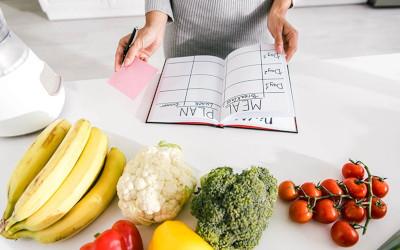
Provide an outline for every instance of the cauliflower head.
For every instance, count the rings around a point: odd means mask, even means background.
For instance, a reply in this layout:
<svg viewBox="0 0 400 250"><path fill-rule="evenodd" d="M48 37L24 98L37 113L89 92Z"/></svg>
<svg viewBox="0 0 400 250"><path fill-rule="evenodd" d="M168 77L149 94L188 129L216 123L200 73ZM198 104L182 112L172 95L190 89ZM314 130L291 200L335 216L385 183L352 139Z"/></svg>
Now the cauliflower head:
<svg viewBox="0 0 400 250"><path fill-rule="evenodd" d="M148 225L175 218L191 196L193 192L197 182L190 167L184 162L182 150L178 145L167 143L162 141L156 146L151 146L144 149L137 154L134 159L128 162L123 174L120 178L117 185L117 192L119 199L118 204L123 214L137 224Z"/></svg>

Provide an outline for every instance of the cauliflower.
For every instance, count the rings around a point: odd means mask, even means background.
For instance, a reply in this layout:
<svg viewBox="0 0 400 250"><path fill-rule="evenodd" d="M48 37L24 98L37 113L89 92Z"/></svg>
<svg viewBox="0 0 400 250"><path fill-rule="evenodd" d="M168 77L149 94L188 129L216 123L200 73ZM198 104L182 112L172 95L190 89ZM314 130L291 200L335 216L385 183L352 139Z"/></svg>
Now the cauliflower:
<svg viewBox="0 0 400 250"><path fill-rule="evenodd" d="M119 199L118 204L123 214L134 222L138 224L148 225L175 218L183 206L188 200L193 192L197 182L190 167L184 162L182 150L178 145L166 143L162 141L156 146L147 147L136 155L134 159L128 162L123 174L120 178L117 185L117 192Z"/></svg>

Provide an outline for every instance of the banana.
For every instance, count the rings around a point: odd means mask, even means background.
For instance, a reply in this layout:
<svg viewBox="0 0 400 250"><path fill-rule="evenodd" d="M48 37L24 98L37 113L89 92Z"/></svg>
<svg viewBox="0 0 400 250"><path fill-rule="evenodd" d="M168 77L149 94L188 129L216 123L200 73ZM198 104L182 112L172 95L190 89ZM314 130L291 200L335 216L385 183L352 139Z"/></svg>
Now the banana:
<svg viewBox="0 0 400 250"><path fill-rule="evenodd" d="M104 168L99 178L91 190L61 219L49 227L43 230L34 232L26 230L19 231L12 235L6 232L3 232L3 236L11 239L26 238L30 238L42 243L51 243L68 238L79 232L87 226L99 216L109 205L116 193L116 186L119 178L122 174L126 161L124 154L116 148L112 148L107 156Z"/></svg>
<svg viewBox="0 0 400 250"><path fill-rule="evenodd" d="M25 220L17 223L10 228L9 228L8 232L12 234L18 231L25 229L32 231L39 231L51 225L63 217L83 196L92 185L103 166L104 160L106 156L108 148L108 140L106 135L98 128L92 128L89 139L78 161L68 176L51 198L36 212Z"/></svg>
<svg viewBox="0 0 400 250"><path fill-rule="evenodd" d="M57 190L68 175L74 166L82 152L88 140L91 129L91 125L89 121L81 119L70 129L62 142L44 167L28 186L16 203L13 214L6 220L5 230L8 230L12 225L29 217L41 207Z"/></svg>
<svg viewBox="0 0 400 250"><path fill-rule="evenodd" d="M33 179L45 165L53 154L64 138L71 126L69 122L63 119L60 119L55 121L40 133L36 139L26 152L15 168L9 181L8 188L8 202L3 215L3 220L9 219L14 209L15 204L29 184Z"/></svg>

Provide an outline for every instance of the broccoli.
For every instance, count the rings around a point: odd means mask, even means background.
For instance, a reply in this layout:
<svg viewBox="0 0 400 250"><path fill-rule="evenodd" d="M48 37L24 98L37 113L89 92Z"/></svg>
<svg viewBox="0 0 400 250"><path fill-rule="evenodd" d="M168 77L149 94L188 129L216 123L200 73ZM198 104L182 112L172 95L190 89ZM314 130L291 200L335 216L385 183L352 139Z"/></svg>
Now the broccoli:
<svg viewBox="0 0 400 250"><path fill-rule="evenodd" d="M231 167L220 167L213 170L201 178L200 183L201 186L194 196L191 205L191 212L198 220L196 232L217 250L253 249L257 244L263 232L267 225L268 219L272 216L274 204L277 197L277 181L269 172L266 168L253 166L249 169L244 171L240 174L235 174Z"/></svg>

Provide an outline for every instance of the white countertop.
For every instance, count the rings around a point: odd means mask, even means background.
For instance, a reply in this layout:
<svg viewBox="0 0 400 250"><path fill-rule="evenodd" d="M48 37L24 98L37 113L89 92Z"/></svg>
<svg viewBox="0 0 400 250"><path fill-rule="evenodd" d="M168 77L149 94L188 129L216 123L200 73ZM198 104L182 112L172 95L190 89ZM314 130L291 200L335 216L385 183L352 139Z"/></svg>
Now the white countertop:
<svg viewBox="0 0 400 250"><path fill-rule="evenodd" d="M332 61L297 61L290 66L299 130L298 134L227 128L223 129L205 126L162 125L144 123L156 83L151 84L134 102L106 84L106 79L84 81L66 82L67 100L62 116L73 122L82 117L86 118L109 134L113 145L122 148L130 159L140 145L155 144L162 139L180 144L184 150L187 161L203 174L212 168L227 165L237 168L245 168L255 164L268 167L279 180L291 179L299 184L306 181L317 181L326 178L341 178L341 166L349 157L366 162L374 174L387 177L391 188L388 196L384 199L388 206L388 213L384 219L371 222L366 236L360 236L360 241L353 249L375 249L400 228L400 201L395 197L400 197L400 173L398 165L400 161L400 74L391 74L389 78L384 75L385 70L376 70L399 61L400 55L392 55L390 61L386 58L373 59L369 57L358 59L344 59ZM329 233L331 227L313 222L303 225L292 223L288 218L288 205L278 201L269 226L265 231L257 249L340 249L331 241ZM53 245L43 246L29 240L10 241L0 238L0 250L10 249L77 249L84 243L92 240L92 235L111 226L113 222L122 217L115 201L111 207L90 226L74 238ZM1 210L5 207L7 181L15 164L36 135L20 137L0 140L0 162L2 169L0 184ZM193 227L195 222L186 207L179 217ZM152 228L140 227L146 246L151 235Z"/></svg>

